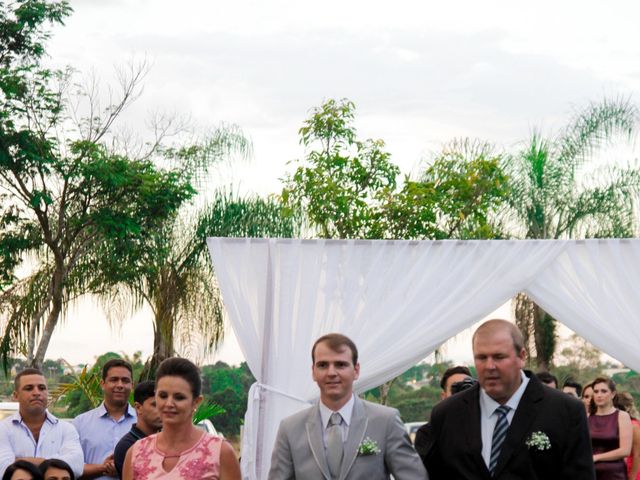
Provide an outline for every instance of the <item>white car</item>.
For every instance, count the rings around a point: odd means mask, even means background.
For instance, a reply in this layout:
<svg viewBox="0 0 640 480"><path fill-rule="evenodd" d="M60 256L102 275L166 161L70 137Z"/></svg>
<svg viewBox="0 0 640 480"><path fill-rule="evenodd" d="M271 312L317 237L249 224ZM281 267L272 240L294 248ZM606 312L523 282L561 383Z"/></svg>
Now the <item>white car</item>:
<svg viewBox="0 0 640 480"><path fill-rule="evenodd" d="M224 435L216 430L213 424L210 420L206 419L199 422L199 423L195 425L196 427L205 431L211 434L216 435L224 439Z"/></svg>
<svg viewBox="0 0 640 480"><path fill-rule="evenodd" d="M19 409L19 402L0 402L0 420L10 416L17 412Z"/></svg>
<svg viewBox="0 0 640 480"><path fill-rule="evenodd" d="M427 423L426 421L421 421L423 422L408 422L404 424L406 430L409 436L412 443L415 443L415 439L416 433L419 428Z"/></svg>

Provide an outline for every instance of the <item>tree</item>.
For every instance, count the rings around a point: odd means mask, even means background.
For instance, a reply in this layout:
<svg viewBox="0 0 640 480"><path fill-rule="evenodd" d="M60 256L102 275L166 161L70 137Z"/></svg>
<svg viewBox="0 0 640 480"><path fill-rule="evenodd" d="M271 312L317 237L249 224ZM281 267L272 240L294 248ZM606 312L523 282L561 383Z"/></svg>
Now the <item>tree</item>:
<svg viewBox="0 0 640 480"><path fill-rule="evenodd" d="M1 306L4 330L0 349L5 360L10 352L20 351L26 354L30 363L37 366L42 364L52 334L67 304L85 293L97 292L134 274L128 266L137 257L140 240L194 194L188 178L177 171L160 170L148 159L135 160L111 151L101 143L119 114L135 96L143 71L134 69L129 77L122 77L122 96L101 112L93 108L89 118L79 119L74 128L68 129L71 120L67 92L71 73L43 69L44 41L50 36L45 26L50 23L61 23L70 12L67 2L24 0L0 5L0 41L6 49L1 55L0 80L0 226ZM32 273L19 279L14 272L19 265L29 268Z"/></svg>
<svg viewBox="0 0 640 480"><path fill-rule="evenodd" d="M381 238L382 233L374 212L376 206L383 200L385 193L394 190L399 169L389 161L390 155L383 150L384 141L368 139L360 142L356 137L356 130L353 124L356 106L346 98L339 101L331 99L316 108L312 109L310 118L306 120L299 131L301 143L309 150L305 161L299 163L294 173L283 177L282 201L291 211L304 212L313 226L317 227L319 235L324 238Z"/></svg>
<svg viewBox="0 0 640 480"><path fill-rule="evenodd" d="M218 190L211 201L200 209L184 209L156 229L148 236L141 249L142 255L137 259L139 275L110 290L105 296L106 305L120 304L133 311L145 304L152 309L154 328L154 349L152 357L147 364L143 376L151 376L161 361L175 354L177 345L184 350L194 345L200 350L211 351L223 337L224 323L221 301L213 270L206 246L206 236L262 237L267 236L292 237L296 235L296 226L291 217L284 218L279 203L254 197L243 198ZM120 313L112 308L111 313Z"/></svg>
<svg viewBox="0 0 640 480"><path fill-rule="evenodd" d="M594 168L594 154L620 137L630 138L635 131L638 117L638 109L626 100L605 100L600 103L589 105L577 113L570 123L553 138L547 139L535 132L525 147L510 159L508 172L511 180L510 211L514 234L525 238L539 239L633 237L635 226L634 204L637 199L640 178L636 168L617 166ZM517 322L525 337L534 346L538 368L548 370L552 361L556 343L555 320L521 293L515 300L515 310Z"/></svg>

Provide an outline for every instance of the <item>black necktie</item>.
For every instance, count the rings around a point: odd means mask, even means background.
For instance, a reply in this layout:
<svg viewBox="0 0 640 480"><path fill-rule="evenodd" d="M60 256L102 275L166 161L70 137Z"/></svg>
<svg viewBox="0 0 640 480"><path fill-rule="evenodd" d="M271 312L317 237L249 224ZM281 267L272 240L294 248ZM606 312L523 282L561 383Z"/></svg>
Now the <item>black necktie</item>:
<svg viewBox="0 0 640 480"><path fill-rule="evenodd" d="M492 439L492 444L489 468L490 473L493 477L497 464L501 449L505 439L509 425L507 419L507 415L510 409L508 406L502 405L495 410L495 412L498 416L498 418L494 428Z"/></svg>

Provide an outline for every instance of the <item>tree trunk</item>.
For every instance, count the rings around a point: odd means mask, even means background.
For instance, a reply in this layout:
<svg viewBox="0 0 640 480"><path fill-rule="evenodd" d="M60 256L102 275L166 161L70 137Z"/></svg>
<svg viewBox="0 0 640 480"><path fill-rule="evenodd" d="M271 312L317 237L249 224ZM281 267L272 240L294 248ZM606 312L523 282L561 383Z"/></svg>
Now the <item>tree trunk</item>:
<svg viewBox="0 0 640 480"><path fill-rule="evenodd" d="M51 309L47 317L38 346L36 353L31 363L32 367L40 368L44 361L44 358L54 330L57 324L62 309L64 288L65 272L64 267L57 266L52 278L51 301ZM38 321L34 319L33 323Z"/></svg>
<svg viewBox="0 0 640 480"><path fill-rule="evenodd" d="M175 353L174 346L174 320L170 313L158 311L155 316L154 323L154 345L153 354L150 359L146 362L139 379L141 381L154 378L156 370L161 362L167 358L173 357Z"/></svg>
<svg viewBox="0 0 640 480"><path fill-rule="evenodd" d="M391 380L380 385L380 403L383 405L387 405L389 392L392 385L398 377L396 377Z"/></svg>
<svg viewBox="0 0 640 480"><path fill-rule="evenodd" d="M551 366L556 345L556 322L550 315L537 305L528 297L523 293L519 293L514 300L514 311L516 319L516 323L523 335L525 343L525 348L528 358L534 359L533 354L535 350L535 364L537 369L543 371L548 371Z"/></svg>

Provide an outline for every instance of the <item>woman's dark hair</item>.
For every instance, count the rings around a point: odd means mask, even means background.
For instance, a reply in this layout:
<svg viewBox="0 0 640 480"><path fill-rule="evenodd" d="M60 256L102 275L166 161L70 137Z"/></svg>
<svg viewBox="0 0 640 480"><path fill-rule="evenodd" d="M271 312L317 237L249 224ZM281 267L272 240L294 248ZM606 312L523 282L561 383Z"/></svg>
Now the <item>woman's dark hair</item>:
<svg viewBox="0 0 640 480"><path fill-rule="evenodd" d="M201 392L201 381L200 372L197 366L186 358L173 357L164 360L159 366L156 373L156 389L160 378L167 376L176 376L182 378L190 385L192 394L194 398L199 396Z"/></svg>
<svg viewBox="0 0 640 480"><path fill-rule="evenodd" d="M53 458L54 459L48 459L42 462L38 467L44 479L46 479L46 471L51 467L60 469L64 470L68 472L71 480L75 480L75 476L73 471L67 462L62 460Z"/></svg>
<svg viewBox="0 0 640 480"><path fill-rule="evenodd" d="M11 480L14 473L18 470L23 470L29 472L34 480L43 480L43 476L39 469L33 464L27 461L23 460L18 460L13 463L7 467L3 475L2 480Z"/></svg>
<svg viewBox="0 0 640 480"><path fill-rule="evenodd" d="M589 384L594 391L595 394L595 385L600 383L604 383L609 388L613 395L612 401L615 408L618 408L618 404L616 386L615 382L611 379L607 377L601 376L603 377L598 377ZM592 396L589 407L589 411L591 415L595 414L597 410L594 399Z"/></svg>

